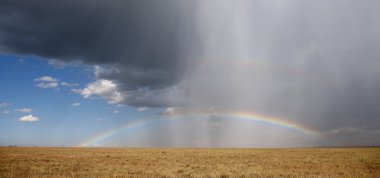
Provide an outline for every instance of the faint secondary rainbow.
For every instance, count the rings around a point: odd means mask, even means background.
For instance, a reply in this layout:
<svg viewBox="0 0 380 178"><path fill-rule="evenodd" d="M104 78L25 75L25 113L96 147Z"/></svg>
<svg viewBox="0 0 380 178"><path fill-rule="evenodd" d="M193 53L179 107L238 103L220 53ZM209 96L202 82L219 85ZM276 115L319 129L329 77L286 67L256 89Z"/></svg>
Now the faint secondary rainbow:
<svg viewBox="0 0 380 178"><path fill-rule="evenodd" d="M224 119L227 118L236 119L240 119L254 121L257 123L261 123L291 130L295 131L300 132L307 135L319 135L318 131L312 129L294 122L284 119L277 118L265 116L257 114L240 112L222 113L201 113L183 114L163 115L159 115L146 118L134 122L130 122L120 127L115 128L101 133L94 136L86 140L77 146L82 147L96 146L100 142L120 133L128 131L142 127L164 121L184 119L193 119L198 117L213 116L220 117Z"/></svg>

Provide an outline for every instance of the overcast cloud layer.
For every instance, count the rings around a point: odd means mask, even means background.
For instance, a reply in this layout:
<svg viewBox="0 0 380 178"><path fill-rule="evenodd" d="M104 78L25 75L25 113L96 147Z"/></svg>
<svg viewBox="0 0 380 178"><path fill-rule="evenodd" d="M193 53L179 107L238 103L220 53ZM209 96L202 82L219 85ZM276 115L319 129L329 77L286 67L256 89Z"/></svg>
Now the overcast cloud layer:
<svg viewBox="0 0 380 178"><path fill-rule="evenodd" d="M86 97L99 96L111 103L123 103L138 107L178 107L196 110L210 108L221 110L233 110L252 111L287 118L291 118L301 123L336 136L342 142L354 144L362 144L364 138L364 144L380 144L380 12L380 1L368 0L305 1L301 0L285 1L221 0L197 1L159 0L155 1L139 0L124 1L120 0L70 0L62 1L40 0L33 1L21 0L2 0L0 4L0 49L2 53L22 55L34 55L65 62L81 60L84 64L94 65L95 81L84 88L77 88L73 91Z"/></svg>

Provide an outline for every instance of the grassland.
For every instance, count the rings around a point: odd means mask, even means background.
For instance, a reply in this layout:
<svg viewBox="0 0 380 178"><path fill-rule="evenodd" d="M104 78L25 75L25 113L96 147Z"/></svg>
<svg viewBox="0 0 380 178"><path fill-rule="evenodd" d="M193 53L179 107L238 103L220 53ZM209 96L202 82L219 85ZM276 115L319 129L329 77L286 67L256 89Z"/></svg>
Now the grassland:
<svg viewBox="0 0 380 178"><path fill-rule="evenodd" d="M180 149L116 148L51 148L19 147L0 147L0 177L380 177L380 148L315 148L293 149Z"/></svg>

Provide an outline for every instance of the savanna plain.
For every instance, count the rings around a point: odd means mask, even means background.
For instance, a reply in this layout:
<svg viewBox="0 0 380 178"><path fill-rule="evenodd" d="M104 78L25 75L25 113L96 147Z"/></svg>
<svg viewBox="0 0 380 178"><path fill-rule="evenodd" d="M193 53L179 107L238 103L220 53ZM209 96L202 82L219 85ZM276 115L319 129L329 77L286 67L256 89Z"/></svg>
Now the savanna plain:
<svg viewBox="0 0 380 178"><path fill-rule="evenodd" d="M358 148L292 148L270 149L203 149L181 148L80 148L14 147L0 147L0 177L380 177L380 147Z"/></svg>

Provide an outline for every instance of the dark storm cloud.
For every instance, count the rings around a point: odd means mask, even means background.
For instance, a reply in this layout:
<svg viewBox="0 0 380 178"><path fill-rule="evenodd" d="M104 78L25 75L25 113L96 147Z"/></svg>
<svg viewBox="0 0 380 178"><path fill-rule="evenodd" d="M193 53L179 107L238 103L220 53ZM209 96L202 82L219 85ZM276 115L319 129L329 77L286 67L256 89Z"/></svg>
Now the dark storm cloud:
<svg viewBox="0 0 380 178"><path fill-rule="evenodd" d="M120 82L125 84L124 88L131 89L146 86L154 88L174 84L178 77L179 64L181 63L179 38L182 34L180 24L184 22L180 15L183 11L180 2L173 0L148 1L144 0L115 0L111 1L103 0L67 0L63 1L39 0L35 1L25 0L6 0L0 2L0 44L3 53L15 53L21 55L33 55L66 61L79 60L92 64L114 64L120 67L121 74L117 75ZM125 79L119 76L128 76Z"/></svg>

